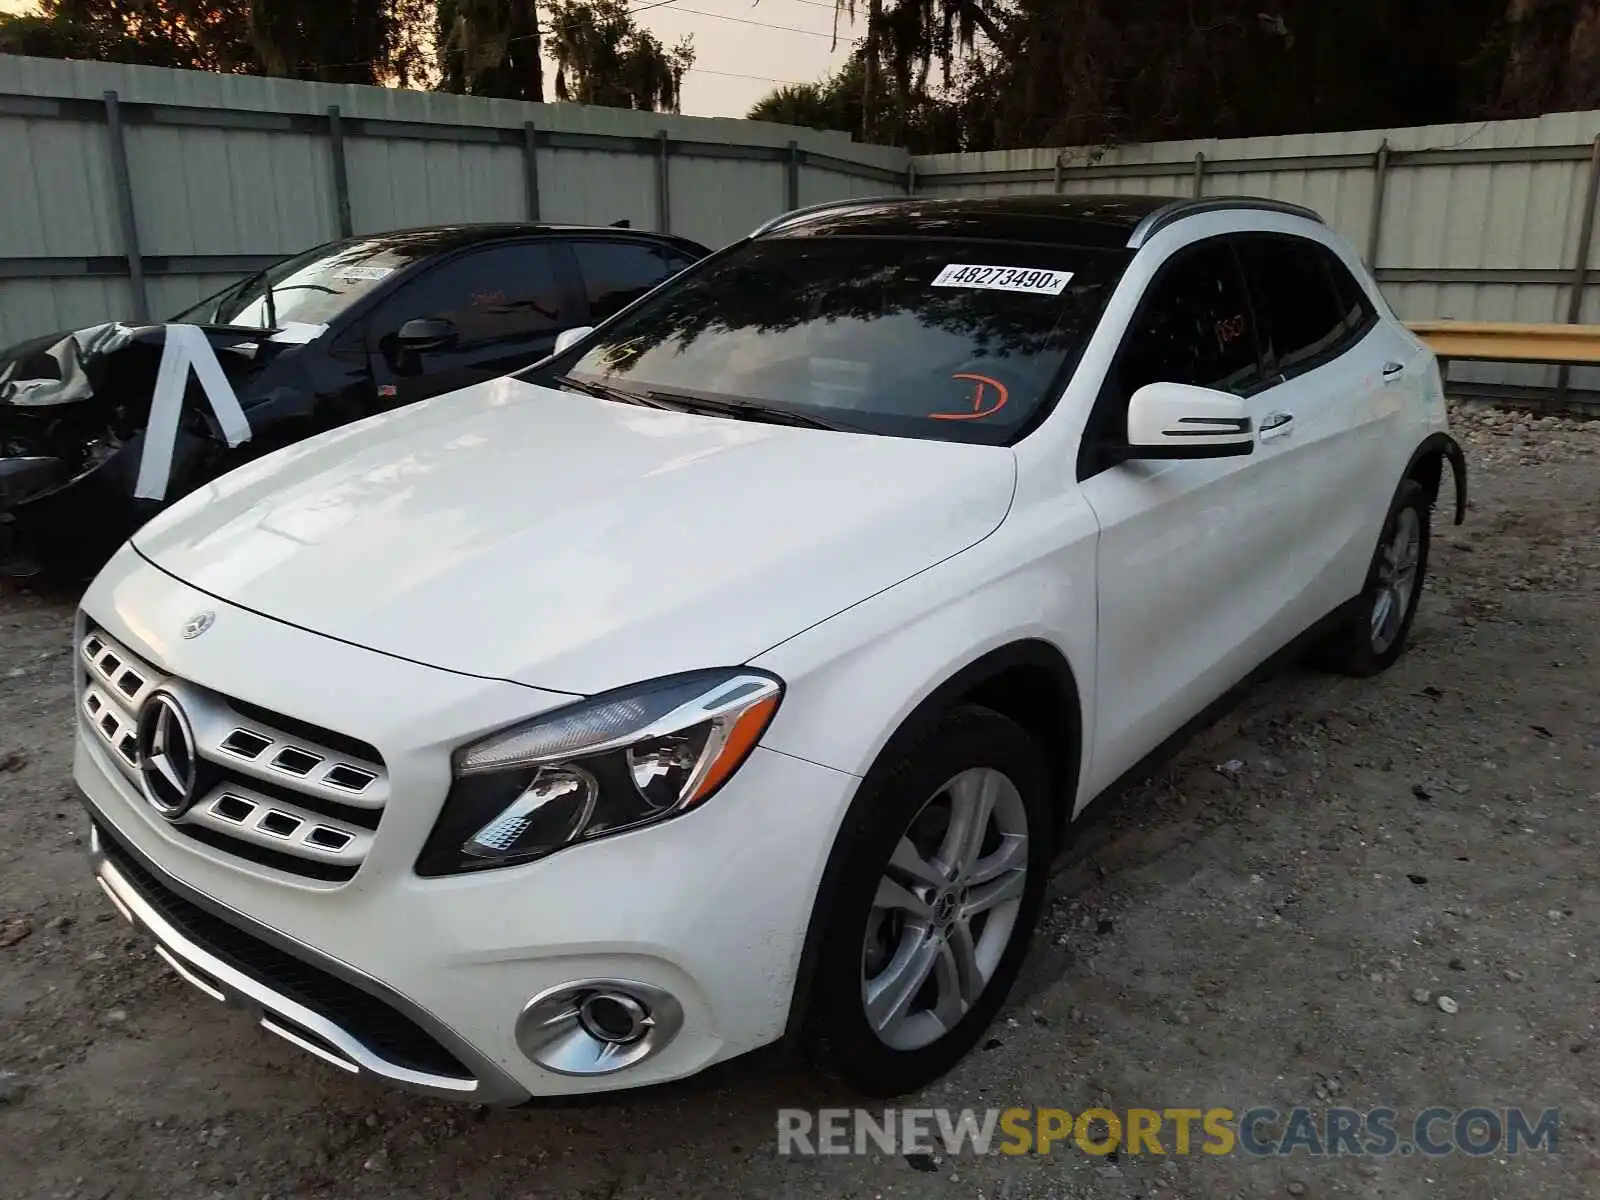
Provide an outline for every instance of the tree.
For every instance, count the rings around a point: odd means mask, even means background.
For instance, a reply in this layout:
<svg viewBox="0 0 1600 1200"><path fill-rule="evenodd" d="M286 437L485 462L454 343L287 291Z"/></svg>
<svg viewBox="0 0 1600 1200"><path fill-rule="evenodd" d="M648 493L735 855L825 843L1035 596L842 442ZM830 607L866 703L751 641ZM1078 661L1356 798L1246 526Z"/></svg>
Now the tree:
<svg viewBox="0 0 1600 1200"><path fill-rule="evenodd" d="M870 141L885 129L880 128L885 111L904 115L912 109L916 92L925 90L932 65L937 61L947 88L959 57L973 51L980 31L996 42L1001 37L1000 23L1007 10L1002 0L889 0L867 0L866 31L861 43L863 66L861 83L862 119L858 132ZM860 0L835 0L835 36L840 15L855 18ZM880 80L886 66L894 84L892 96L886 100ZM887 130L892 139L902 131L892 125Z"/></svg>
<svg viewBox="0 0 1600 1200"><path fill-rule="evenodd" d="M864 49L858 49L836 75L817 83L782 86L762 99L747 113L749 118L819 129L858 131L863 123L867 63ZM951 97L933 94L925 81L914 83L908 95L890 94L880 109L880 124L884 130L894 130L894 142L915 153L932 153L966 148L960 106Z"/></svg>
<svg viewBox="0 0 1600 1200"><path fill-rule="evenodd" d="M1548 111L1589 109L1600 105L1600 0L1511 0L1494 49L1504 61L1504 73L1495 113L1506 116L1534 116Z"/></svg>
<svg viewBox="0 0 1600 1200"><path fill-rule="evenodd" d="M393 10L387 0L249 0L249 33L262 74L331 82L375 84L386 78L397 33Z"/></svg>
<svg viewBox="0 0 1600 1200"><path fill-rule="evenodd" d="M544 101L540 30L535 0L438 0L436 26L441 90L457 93L535 101Z"/></svg>
<svg viewBox="0 0 1600 1200"><path fill-rule="evenodd" d="M1087 144L1165 138L1236 136L1393 126L1465 119L1493 93L1482 51L1505 0L1366 0L1332 7L1323 0L1135 0L1112 11L1098 0L1016 0L992 59L983 62L968 96L981 111L985 138L999 145Z"/></svg>
<svg viewBox="0 0 1600 1200"><path fill-rule="evenodd" d="M558 100L650 111L679 111L681 82L695 60L692 38L685 37L669 50L651 33L638 26L623 0L551 0L549 22L550 53L557 65L555 92Z"/></svg>
<svg viewBox="0 0 1600 1200"><path fill-rule="evenodd" d="M41 0L38 15L0 16L0 52L228 72L250 71L253 67L246 0L227 0L223 3L194 0Z"/></svg>
<svg viewBox="0 0 1600 1200"><path fill-rule="evenodd" d="M824 130L851 131L853 124L838 96L833 79L820 82L782 85L758 101L747 113L747 119Z"/></svg>
<svg viewBox="0 0 1600 1200"><path fill-rule="evenodd" d="M439 0L391 0L394 29L389 58L389 78L383 81L402 88L432 90L442 84L437 59L437 25Z"/></svg>
<svg viewBox="0 0 1600 1200"><path fill-rule="evenodd" d="M261 74L348 83L414 82L420 75L416 46L402 38L402 22L408 13L413 21L420 0L42 0L38 17L0 18L0 51L202 70Z"/></svg>

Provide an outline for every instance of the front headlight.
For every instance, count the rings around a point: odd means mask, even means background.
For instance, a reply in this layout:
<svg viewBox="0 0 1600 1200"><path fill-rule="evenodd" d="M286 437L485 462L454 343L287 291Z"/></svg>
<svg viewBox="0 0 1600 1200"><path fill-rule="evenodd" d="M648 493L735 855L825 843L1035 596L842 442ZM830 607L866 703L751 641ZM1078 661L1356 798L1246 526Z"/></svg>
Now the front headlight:
<svg viewBox="0 0 1600 1200"><path fill-rule="evenodd" d="M418 874L436 876L530 861L567 846L671 818L703 802L733 774L765 732L782 697L782 683L774 676L746 667L676 675L597 696L465 745L454 754L454 782L443 811L417 862Z"/></svg>

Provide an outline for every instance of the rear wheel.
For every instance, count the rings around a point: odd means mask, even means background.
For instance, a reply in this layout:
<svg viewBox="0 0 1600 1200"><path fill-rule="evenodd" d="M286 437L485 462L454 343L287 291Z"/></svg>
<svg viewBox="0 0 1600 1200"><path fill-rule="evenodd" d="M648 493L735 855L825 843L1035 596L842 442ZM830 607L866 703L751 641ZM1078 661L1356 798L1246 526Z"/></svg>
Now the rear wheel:
<svg viewBox="0 0 1600 1200"><path fill-rule="evenodd" d="M1387 669L1403 654L1425 582L1430 542L1430 507L1421 485L1409 478L1402 486L1391 509L1370 566L1367 585L1349 620L1312 653L1312 662L1321 668L1356 676L1370 676Z"/></svg>
<svg viewBox="0 0 1600 1200"><path fill-rule="evenodd" d="M903 755L876 790L853 810L855 827L845 833L838 852L845 856L833 907L825 927L804 1041L817 1066L871 1095L898 1095L934 1081L969 1051L990 1024L1020 970L1043 897L1049 860L1049 785L1043 758L1030 738L1017 724L987 709L966 706L950 713Z"/></svg>

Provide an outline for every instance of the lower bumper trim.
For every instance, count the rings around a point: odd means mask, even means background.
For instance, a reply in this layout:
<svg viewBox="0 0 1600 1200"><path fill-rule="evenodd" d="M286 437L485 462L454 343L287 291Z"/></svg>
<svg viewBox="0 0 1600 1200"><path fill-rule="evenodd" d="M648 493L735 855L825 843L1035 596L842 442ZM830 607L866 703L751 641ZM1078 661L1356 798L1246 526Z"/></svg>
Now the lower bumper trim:
<svg viewBox="0 0 1600 1200"><path fill-rule="evenodd" d="M397 1063L351 1029L227 961L222 952L214 953L164 913L171 907L158 896L147 896L135 880L136 870L117 861L128 853L119 845L112 850L96 821L90 834L94 877L118 911L135 926L155 940L157 954L183 979L205 995L250 1013L264 1029L342 1070L439 1097L490 1104L516 1103L526 1099L526 1093L506 1079L481 1080L469 1073L454 1075Z"/></svg>

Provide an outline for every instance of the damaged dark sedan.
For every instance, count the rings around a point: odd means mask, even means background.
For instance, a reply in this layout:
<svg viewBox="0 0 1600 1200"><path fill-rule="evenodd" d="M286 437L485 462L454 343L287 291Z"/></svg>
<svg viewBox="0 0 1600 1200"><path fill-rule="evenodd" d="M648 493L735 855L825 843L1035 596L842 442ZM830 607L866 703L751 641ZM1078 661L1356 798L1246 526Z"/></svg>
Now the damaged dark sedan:
<svg viewBox="0 0 1600 1200"><path fill-rule="evenodd" d="M14 573L39 568L77 576L91 574L126 538L164 506L240 463L345 423L511 372L549 355L563 330L596 324L708 252L685 239L612 227L477 224L356 237L310 250L235 284L164 324L133 326L115 323L33 339L0 354L0 556Z"/></svg>

